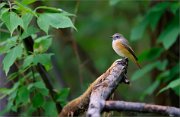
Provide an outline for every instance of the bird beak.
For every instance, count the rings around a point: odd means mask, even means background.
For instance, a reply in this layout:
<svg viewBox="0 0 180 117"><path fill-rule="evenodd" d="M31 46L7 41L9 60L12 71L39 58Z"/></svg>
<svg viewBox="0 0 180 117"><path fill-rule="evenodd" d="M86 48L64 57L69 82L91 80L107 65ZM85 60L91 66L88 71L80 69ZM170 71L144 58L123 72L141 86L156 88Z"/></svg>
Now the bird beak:
<svg viewBox="0 0 180 117"><path fill-rule="evenodd" d="M113 38L111 35L109 38Z"/></svg>

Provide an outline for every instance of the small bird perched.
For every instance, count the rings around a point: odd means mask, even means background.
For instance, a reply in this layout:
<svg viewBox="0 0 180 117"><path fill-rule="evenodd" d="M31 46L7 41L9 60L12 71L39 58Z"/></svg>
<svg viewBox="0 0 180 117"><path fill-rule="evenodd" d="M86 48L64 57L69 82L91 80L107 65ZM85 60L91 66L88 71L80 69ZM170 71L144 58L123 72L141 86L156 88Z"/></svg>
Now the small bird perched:
<svg viewBox="0 0 180 117"><path fill-rule="evenodd" d="M116 33L112 36L111 37L113 41L112 42L112 46L114 50L119 56L126 57L133 61L140 69L141 67L137 60L138 60L134 52L131 47L130 48L128 41L123 37L124 36L118 33Z"/></svg>

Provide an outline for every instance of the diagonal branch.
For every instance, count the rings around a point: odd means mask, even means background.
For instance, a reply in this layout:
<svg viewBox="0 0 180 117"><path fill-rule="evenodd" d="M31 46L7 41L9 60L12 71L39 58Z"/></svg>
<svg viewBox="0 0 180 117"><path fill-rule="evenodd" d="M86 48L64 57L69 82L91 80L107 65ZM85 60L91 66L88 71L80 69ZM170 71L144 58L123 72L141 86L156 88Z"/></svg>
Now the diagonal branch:
<svg viewBox="0 0 180 117"><path fill-rule="evenodd" d="M118 60L114 66L112 72L102 81L98 84L94 86L91 93L89 107L87 112L87 116L90 117L100 117L100 115L103 109L105 104L105 100L107 100L111 95L117 87L121 80L122 81L125 77L125 75L127 67L128 62L127 59L122 59L124 60Z"/></svg>
<svg viewBox="0 0 180 117"><path fill-rule="evenodd" d="M127 59L123 59L122 61L121 59L116 61L115 61L108 70L95 80L83 94L77 98L68 103L63 109L60 114L59 117L74 116L78 116L82 114L87 110L90 100L90 96L92 92L93 90L93 92L97 89L98 89L103 86L106 87L106 86L108 82L110 77L111 78L118 79L116 83L116 81L112 81L117 85L122 80L124 82L126 82L122 79L125 77L122 77L125 72L126 72L127 64ZM106 97L108 97L110 96L110 92L108 92L107 94L106 92ZM116 87L113 88L111 87L111 88L113 91ZM94 100L96 99L92 99L92 96L90 101ZM120 74L120 78L119 76ZM111 86L113 85L109 85Z"/></svg>
<svg viewBox="0 0 180 117"><path fill-rule="evenodd" d="M129 102L121 101L106 101L105 104L105 106L103 111L124 111L139 112L157 113L164 115L175 116L180 116L180 109L178 108L166 106L157 105L142 103Z"/></svg>

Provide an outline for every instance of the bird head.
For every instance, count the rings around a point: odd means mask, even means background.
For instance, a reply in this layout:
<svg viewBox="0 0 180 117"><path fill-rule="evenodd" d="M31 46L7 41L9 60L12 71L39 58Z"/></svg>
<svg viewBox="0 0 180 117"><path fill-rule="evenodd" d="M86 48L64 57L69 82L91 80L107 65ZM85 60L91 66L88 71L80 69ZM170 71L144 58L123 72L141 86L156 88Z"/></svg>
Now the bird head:
<svg viewBox="0 0 180 117"><path fill-rule="evenodd" d="M114 40L120 39L122 36L121 34L117 33L116 33L112 36L110 37Z"/></svg>

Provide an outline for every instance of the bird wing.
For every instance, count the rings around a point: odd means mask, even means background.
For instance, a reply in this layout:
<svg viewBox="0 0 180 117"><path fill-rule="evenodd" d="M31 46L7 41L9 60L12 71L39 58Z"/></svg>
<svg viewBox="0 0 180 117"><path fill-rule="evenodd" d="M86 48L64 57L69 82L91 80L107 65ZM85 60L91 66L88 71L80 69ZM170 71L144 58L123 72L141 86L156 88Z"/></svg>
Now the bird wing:
<svg viewBox="0 0 180 117"><path fill-rule="evenodd" d="M122 39L124 40L121 40L122 45L131 53L136 60L138 60L138 59L135 54L135 53L132 49L128 44L128 41L126 39Z"/></svg>

